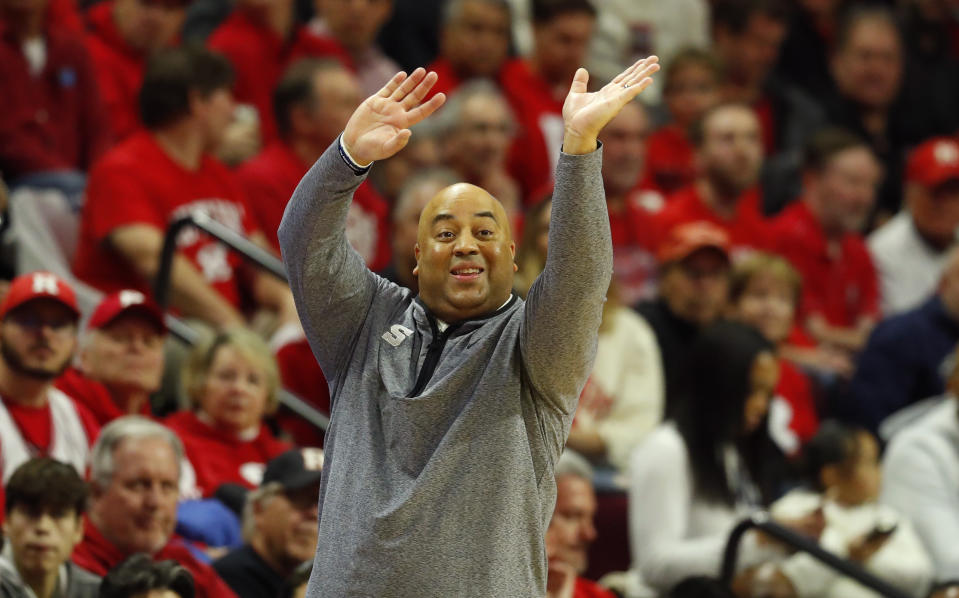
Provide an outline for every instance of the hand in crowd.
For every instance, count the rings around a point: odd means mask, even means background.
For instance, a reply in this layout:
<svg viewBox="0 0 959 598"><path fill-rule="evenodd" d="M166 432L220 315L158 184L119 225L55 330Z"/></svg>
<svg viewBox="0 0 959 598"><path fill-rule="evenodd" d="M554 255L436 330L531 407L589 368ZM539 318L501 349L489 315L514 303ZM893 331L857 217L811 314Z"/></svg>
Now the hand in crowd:
<svg viewBox="0 0 959 598"><path fill-rule="evenodd" d="M614 78L611 82L595 92L588 92L589 73L583 68L577 70L563 106L563 114L565 133L563 148L566 153L579 154L592 152L596 147L596 139L600 131L618 114L625 104L636 97L652 83L651 75L659 70L658 57L652 56L638 61Z"/></svg>
<svg viewBox="0 0 959 598"><path fill-rule="evenodd" d="M797 594L795 589L789 579L777 568L768 564L749 569L737 575L732 584L733 593L739 598L796 598Z"/></svg>
<svg viewBox="0 0 959 598"><path fill-rule="evenodd" d="M870 533L862 536L851 542L848 549L850 559L859 563L866 563L877 552L884 546L891 536L891 534L878 534L874 535Z"/></svg>
<svg viewBox="0 0 959 598"><path fill-rule="evenodd" d="M231 166L237 165L253 157L259 152L261 145L261 133L259 123L255 120L246 119L242 120L235 120L225 129L222 140L216 152L221 161Z"/></svg>
<svg viewBox="0 0 959 598"><path fill-rule="evenodd" d="M342 140L345 147L355 160L364 165L393 156L405 146L411 135L410 127L428 117L444 103L445 95L441 93L423 103L424 98L438 79L435 72L428 73L421 67L408 76L403 72L398 73L376 94L366 99L352 115L343 133Z"/></svg>
<svg viewBox="0 0 959 598"><path fill-rule="evenodd" d="M547 582L547 593L546 598L573 598L576 578L576 572L572 566L566 563L556 560L549 562Z"/></svg>

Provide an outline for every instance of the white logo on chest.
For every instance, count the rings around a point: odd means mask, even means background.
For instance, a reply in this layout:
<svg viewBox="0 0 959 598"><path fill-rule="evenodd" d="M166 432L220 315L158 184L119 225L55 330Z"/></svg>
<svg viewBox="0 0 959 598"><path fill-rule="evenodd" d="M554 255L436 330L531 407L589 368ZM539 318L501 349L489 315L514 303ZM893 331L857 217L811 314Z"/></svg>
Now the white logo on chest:
<svg viewBox="0 0 959 598"><path fill-rule="evenodd" d="M393 347L397 347L407 338L413 334L413 331L403 325L395 324L391 326L390 330L382 335L382 338Z"/></svg>

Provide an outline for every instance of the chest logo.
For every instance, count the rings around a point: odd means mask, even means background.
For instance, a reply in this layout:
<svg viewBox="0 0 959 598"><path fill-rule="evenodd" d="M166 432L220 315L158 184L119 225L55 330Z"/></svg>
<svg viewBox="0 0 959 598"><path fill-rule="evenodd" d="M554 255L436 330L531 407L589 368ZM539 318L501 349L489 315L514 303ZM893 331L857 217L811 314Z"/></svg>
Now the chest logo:
<svg viewBox="0 0 959 598"><path fill-rule="evenodd" d="M407 338L413 334L412 330L400 324L395 324L391 326L390 330L382 335L382 338L393 347L397 347Z"/></svg>

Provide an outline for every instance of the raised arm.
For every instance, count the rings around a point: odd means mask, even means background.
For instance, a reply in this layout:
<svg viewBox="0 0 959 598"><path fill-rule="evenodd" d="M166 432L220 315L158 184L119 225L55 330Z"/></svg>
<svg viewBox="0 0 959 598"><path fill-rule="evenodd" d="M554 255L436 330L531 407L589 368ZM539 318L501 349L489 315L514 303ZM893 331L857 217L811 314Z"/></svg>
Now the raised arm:
<svg viewBox="0 0 959 598"><path fill-rule="evenodd" d="M525 361L532 383L552 406L567 414L575 408L575 400L592 366L603 304L612 273L612 248L609 223L601 175L601 152L597 151L597 134L630 101L651 83L649 76L660 68L654 56L637 62L597 92L587 93L588 74L585 69L578 69L563 108L565 131L563 150L557 168L551 215L548 255L544 271L533 285L527 298L525 321L521 342Z"/></svg>
<svg viewBox="0 0 959 598"><path fill-rule="evenodd" d="M342 135L313 166L300 182L288 204L277 233L298 313L314 353L328 378L332 381L338 376L342 354L349 350L373 299L377 282L359 254L350 247L345 234L346 220L352 195L365 177L373 161L390 157L400 151L411 137L409 127L426 118L446 100L444 94L438 94L426 103L421 102L436 80L437 74L418 69L409 76L399 72L376 94L366 99L353 113Z"/></svg>

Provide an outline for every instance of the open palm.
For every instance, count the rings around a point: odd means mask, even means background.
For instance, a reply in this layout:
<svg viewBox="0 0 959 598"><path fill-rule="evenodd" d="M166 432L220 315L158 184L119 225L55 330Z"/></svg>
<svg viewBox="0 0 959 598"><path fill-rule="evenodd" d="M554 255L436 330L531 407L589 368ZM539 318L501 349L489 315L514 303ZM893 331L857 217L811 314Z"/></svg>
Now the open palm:
<svg viewBox="0 0 959 598"><path fill-rule="evenodd" d="M395 154L406 145L411 133L409 127L423 120L441 106L446 98L441 92L423 104L423 99L437 80L437 74L418 68L409 76L402 72L396 74L380 91L366 99L353 113L343 133L343 143L352 156L362 164L387 158Z"/></svg>
<svg viewBox="0 0 959 598"><path fill-rule="evenodd" d="M583 139L595 139L601 129L616 116L625 104L632 100L652 83L651 75L660 69L657 56L650 56L635 63L616 77L607 85L595 92L587 92L589 74L582 67L577 71L563 107L563 115L566 131Z"/></svg>

